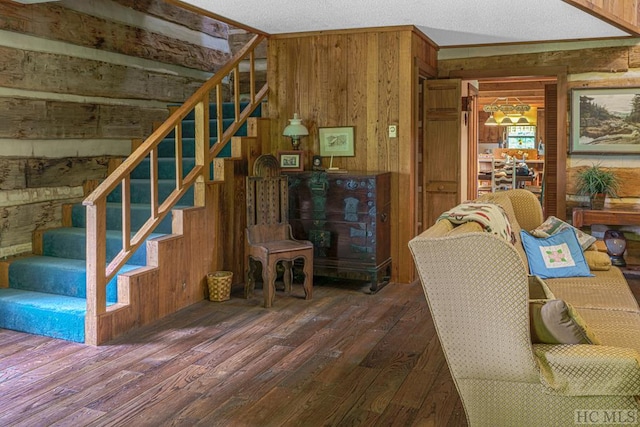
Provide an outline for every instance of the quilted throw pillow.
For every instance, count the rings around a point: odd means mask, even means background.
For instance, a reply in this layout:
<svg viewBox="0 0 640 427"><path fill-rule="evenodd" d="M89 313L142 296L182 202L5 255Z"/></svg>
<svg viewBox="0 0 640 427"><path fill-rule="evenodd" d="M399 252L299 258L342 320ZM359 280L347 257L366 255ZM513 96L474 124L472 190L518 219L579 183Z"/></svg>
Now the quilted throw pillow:
<svg viewBox="0 0 640 427"><path fill-rule="evenodd" d="M549 216L542 224L535 229L531 231L531 234L537 237L547 237L567 229L572 229L574 232L583 250L585 250L591 246L597 239L589 234L585 233L569 224L554 216Z"/></svg>
<svg viewBox="0 0 640 427"><path fill-rule="evenodd" d="M533 343L556 344L601 344L594 333L588 329L586 324L579 314L574 310L572 306L562 300L533 300L529 302L530 326L532 341Z"/></svg>
<svg viewBox="0 0 640 427"><path fill-rule="evenodd" d="M570 277L588 277L593 276L586 262L582 249L579 244L575 234L570 228L562 231L545 238L537 238L523 230L521 232L521 238L526 253L530 271L530 274L538 276L543 279L549 278Z"/></svg>

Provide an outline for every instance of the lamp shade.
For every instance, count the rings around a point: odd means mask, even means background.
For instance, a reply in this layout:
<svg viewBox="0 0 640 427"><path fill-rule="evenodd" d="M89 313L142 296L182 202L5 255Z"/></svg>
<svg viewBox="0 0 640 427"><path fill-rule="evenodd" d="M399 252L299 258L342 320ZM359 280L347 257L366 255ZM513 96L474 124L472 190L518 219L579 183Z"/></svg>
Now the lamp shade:
<svg viewBox="0 0 640 427"><path fill-rule="evenodd" d="M508 126L513 125L513 122L511 118L507 116L506 116L501 120L500 125L503 126Z"/></svg>
<svg viewBox="0 0 640 427"><path fill-rule="evenodd" d="M489 126L498 126L498 122L495 119L492 113L486 121L485 121L484 125Z"/></svg>
<svg viewBox="0 0 640 427"><path fill-rule="evenodd" d="M292 137L301 136L305 136L309 134L307 128L302 124L302 120L299 118L297 113L294 113L294 117L291 119L289 119L290 125L286 126L283 132L283 136Z"/></svg>
<svg viewBox="0 0 640 427"><path fill-rule="evenodd" d="M530 123L528 119L523 115L517 120L516 125L530 125Z"/></svg>
<svg viewBox="0 0 640 427"><path fill-rule="evenodd" d="M294 113L294 117L291 119L289 119L290 125L286 126L283 132L283 136L290 137L293 149L298 151L300 148L300 140L301 136L305 136L309 134L307 128L302 124L302 120L298 117L297 113Z"/></svg>

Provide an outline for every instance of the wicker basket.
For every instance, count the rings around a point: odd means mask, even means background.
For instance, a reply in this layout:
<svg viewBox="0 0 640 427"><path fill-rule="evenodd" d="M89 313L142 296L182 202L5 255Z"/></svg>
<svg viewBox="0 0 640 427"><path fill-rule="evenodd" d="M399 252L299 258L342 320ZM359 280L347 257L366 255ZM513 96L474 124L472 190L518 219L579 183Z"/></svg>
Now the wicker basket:
<svg viewBox="0 0 640 427"><path fill-rule="evenodd" d="M218 302L225 301L230 299L230 295L233 273L229 271L215 271L217 272L207 274L207 278L209 293L209 300Z"/></svg>

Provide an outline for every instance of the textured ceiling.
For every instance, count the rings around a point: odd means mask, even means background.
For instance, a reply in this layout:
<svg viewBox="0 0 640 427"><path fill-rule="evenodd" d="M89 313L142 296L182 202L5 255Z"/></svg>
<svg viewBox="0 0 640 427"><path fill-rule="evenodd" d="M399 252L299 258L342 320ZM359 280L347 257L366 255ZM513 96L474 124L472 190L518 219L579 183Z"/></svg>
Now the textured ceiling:
<svg viewBox="0 0 640 427"><path fill-rule="evenodd" d="M182 0L184 2L269 34L406 25L415 25L440 47L486 44L585 39L628 36L628 34L560 0L333 0L275 0L267 2L260 0L231 1L227 0Z"/></svg>

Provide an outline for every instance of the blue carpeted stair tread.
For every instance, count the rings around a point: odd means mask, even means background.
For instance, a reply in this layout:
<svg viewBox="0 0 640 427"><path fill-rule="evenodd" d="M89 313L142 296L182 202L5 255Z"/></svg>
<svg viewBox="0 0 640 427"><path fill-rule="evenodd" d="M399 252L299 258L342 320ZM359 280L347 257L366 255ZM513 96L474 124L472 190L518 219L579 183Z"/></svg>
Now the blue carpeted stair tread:
<svg viewBox="0 0 640 427"><path fill-rule="evenodd" d="M43 255L62 258L77 259L85 259L86 255L86 232L85 228L67 227L49 230L43 233L42 240ZM106 230L106 251L107 261L109 262L119 253L122 248L122 232L118 230ZM146 244L142 244L129 260L128 263L138 265L146 265ZM151 233L147 240L166 235L162 233ZM131 237L135 234L131 232Z"/></svg>
<svg viewBox="0 0 640 427"><path fill-rule="evenodd" d="M157 167L159 179L176 179L176 160L172 157L166 157L164 158L159 158ZM132 179L150 179L150 166L151 162L149 158L147 157L132 171L131 176ZM182 159L182 179L195 167L195 158L191 157Z"/></svg>
<svg viewBox="0 0 640 427"><path fill-rule="evenodd" d="M86 299L54 294L7 288L0 288L0 327L30 333L79 342L84 342L84 335L86 308Z"/></svg>
<svg viewBox="0 0 640 427"><path fill-rule="evenodd" d="M64 311L77 314L86 315L86 299L51 293L9 288L0 288L0 299L6 302L13 301L19 302L22 306L38 307L48 309ZM65 304L61 304L64 300Z"/></svg>
<svg viewBox="0 0 640 427"><path fill-rule="evenodd" d="M130 214L131 230L135 232L140 229L149 218L151 210L149 204L137 203L130 204ZM106 205L106 226L107 230L122 230L122 204L118 202L108 202ZM81 204L74 204L72 207L72 227L86 228L86 208ZM154 231L161 234L172 234L172 216L169 212ZM180 209L189 207L193 205L177 205L172 209Z"/></svg>
<svg viewBox="0 0 640 427"><path fill-rule="evenodd" d="M182 122L182 130L181 128L183 138L195 138L195 119L184 119ZM210 119L210 135L217 135L218 119ZM235 123L235 118L223 118L223 132L225 131ZM247 125L245 121L238 129L236 134L241 135L246 135L247 131ZM175 139L175 131L171 131L167 136L168 138Z"/></svg>
<svg viewBox="0 0 640 427"><path fill-rule="evenodd" d="M222 106L222 116L223 118L235 116L235 102L224 102ZM209 103L209 115L211 119L217 117L217 103ZM261 116L261 111L262 105L258 105L252 114L252 116ZM242 112L249 102L239 102L239 110ZM195 112L191 111L186 117L185 115L185 120L193 120ZM169 107L179 107L182 105L181 104L168 104Z"/></svg>
<svg viewBox="0 0 640 427"><path fill-rule="evenodd" d="M166 158L175 159L175 140L171 137L167 137L160 142L158 148L158 154L159 158ZM183 158L191 158L195 157L195 138L183 138L182 142ZM219 155L219 157L230 157L231 149L231 145L227 143ZM211 147L217 143L217 137L211 137L209 147ZM241 133L237 133L236 136L246 136Z"/></svg>
<svg viewBox="0 0 640 427"><path fill-rule="evenodd" d="M46 256L34 256L17 259L9 265L9 278L10 288L64 295L81 298L86 298L86 264L85 260L59 258ZM107 285L107 301L117 302L117 274ZM119 271L120 274L141 267L137 265L125 264Z"/></svg>
<svg viewBox="0 0 640 427"><path fill-rule="evenodd" d="M151 190L149 180L143 179L130 179L130 196L132 201L142 204L149 204L151 201ZM176 185L175 180L171 179L162 179L158 181L158 203L162 204L166 199L175 189ZM122 188L118 185L107 197L107 202L122 202ZM193 185L185 193L178 203L182 205L193 205Z"/></svg>

